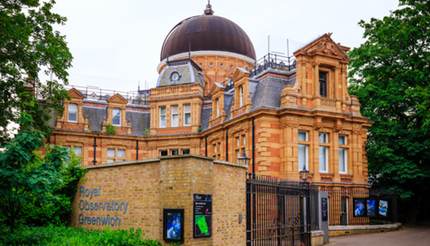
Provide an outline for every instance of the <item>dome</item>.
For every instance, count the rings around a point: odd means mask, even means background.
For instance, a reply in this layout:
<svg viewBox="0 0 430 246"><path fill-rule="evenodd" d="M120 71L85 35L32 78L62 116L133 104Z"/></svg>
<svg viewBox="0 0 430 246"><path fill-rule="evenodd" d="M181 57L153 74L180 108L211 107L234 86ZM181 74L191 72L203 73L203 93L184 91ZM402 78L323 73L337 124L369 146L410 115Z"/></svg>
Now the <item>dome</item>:
<svg viewBox="0 0 430 246"><path fill-rule="evenodd" d="M160 58L161 61L171 56L190 51L219 51L230 52L246 56L254 60L255 60L255 51L252 43L248 36L243 29L233 22L223 17L213 15L213 12L209 3L203 15L194 16L186 19L180 22L170 31L165 40L162 47Z"/></svg>

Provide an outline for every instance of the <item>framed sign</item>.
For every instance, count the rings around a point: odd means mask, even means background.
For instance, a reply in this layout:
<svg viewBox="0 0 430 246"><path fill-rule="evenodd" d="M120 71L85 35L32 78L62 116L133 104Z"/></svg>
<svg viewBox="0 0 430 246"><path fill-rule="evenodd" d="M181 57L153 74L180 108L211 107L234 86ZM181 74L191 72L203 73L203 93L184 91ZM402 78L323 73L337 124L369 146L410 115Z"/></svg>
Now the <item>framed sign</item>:
<svg viewBox="0 0 430 246"><path fill-rule="evenodd" d="M362 198L354 198L353 201L354 209L353 213L354 217L365 217L366 215L366 199Z"/></svg>
<svg viewBox="0 0 430 246"><path fill-rule="evenodd" d="M199 238L210 237L212 232L212 199L211 195L207 194L194 194L193 197L193 238Z"/></svg>
<svg viewBox="0 0 430 246"><path fill-rule="evenodd" d="M381 200L383 199L379 200L378 214L382 217L387 217L388 215L389 204L387 200Z"/></svg>
<svg viewBox="0 0 430 246"><path fill-rule="evenodd" d="M326 222L328 219L328 199L326 198L321 198L321 218L323 222Z"/></svg>
<svg viewBox="0 0 430 246"><path fill-rule="evenodd" d="M182 209L164 209L163 212L163 237L165 241L170 242L183 242L184 236L184 210Z"/></svg>
<svg viewBox="0 0 430 246"><path fill-rule="evenodd" d="M367 216L372 217L376 217L377 205L378 204L377 199L371 198L370 198L366 200L367 205L366 203L367 209Z"/></svg>

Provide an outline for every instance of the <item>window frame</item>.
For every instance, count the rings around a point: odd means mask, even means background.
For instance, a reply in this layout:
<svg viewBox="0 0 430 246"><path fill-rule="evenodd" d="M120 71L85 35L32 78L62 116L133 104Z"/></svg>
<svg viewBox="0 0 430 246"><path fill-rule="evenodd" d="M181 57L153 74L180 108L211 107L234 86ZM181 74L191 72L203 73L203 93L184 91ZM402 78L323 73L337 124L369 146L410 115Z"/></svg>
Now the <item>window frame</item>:
<svg viewBox="0 0 430 246"><path fill-rule="evenodd" d="M167 107L165 106L159 106L159 128L166 128L167 126ZM162 113L162 110L164 110L164 113ZM162 124L163 123L165 124Z"/></svg>
<svg viewBox="0 0 430 246"><path fill-rule="evenodd" d="M192 122L191 108L191 104L183 104L183 125L186 126L191 126ZM189 116L189 123L187 123L187 113Z"/></svg>
<svg viewBox="0 0 430 246"><path fill-rule="evenodd" d="M243 85L239 85L239 107L243 107L244 105L244 92Z"/></svg>
<svg viewBox="0 0 430 246"><path fill-rule="evenodd" d="M319 132L318 137L319 144L318 153L319 172L322 173L328 173L329 171L329 165L330 161L329 157L330 147L330 133L326 132ZM321 163L321 150L323 150L324 159L324 163ZM321 136L324 136L322 139Z"/></svg>
<svg viewBox="0 0 430 246"><path fill-rule="evenodd" d="M118 147L110 146L106 148L106 162L108 163L112 163L122 161L127 161L127 149L124 147ZM124 151L124 156L120 157L119 158L118 152L120 151ZM111 158L109 155L109 151L112 150L113 150L113 155Z"/></svg>
<svg viewBox="0 0 430 246"><path fill-rule="evenodd" d="M319 70L318 76L319 86L319 93L320 97L324 97L327 98L329 93L328 89L329 77L329 72L324 70ZM321 75L324 75L324 79L321 78Z"/></svg>
<svg viewBox="0 0 430 246"><path fill-rule="evenodd" d="M111 124L114 126L121 126L122 117L121 113L122 113L120 108L113 108L111 111L112 116L111 120ZM114 117L116 116L114 112L118 111L116 112L118 112L119 120L118 118L119 122L118 124L116 123L114 123Z"/></svg>
<svg viewBox="0 0 430 246"><path fill-rule="evenodd" d="M78 105L74 103L69 103L68 106L68 108L67 121L71 123L77 123L78 121L78 111L79 113ZM75 120L71 120L70 118L71 112L70 114L71 110L70 111L72 105L73 106L74 106L76 110L74 113L75 113Z"/></svg>
<svg viewBox="0 0 430 246"><path fill-rule="evenodd" d="M310 160L309 153L309 149L310 145L309 138L309 131L307 130L300 130L302 129L298 130L298 136L297 134L298 140L297 161L298 167L298 171L309 171L309 158ZM302 146L304 150L304 162L305 169L302 169L301 166L300 159L301 155L300 150ZM303 133L306 135L305 136L304 140L300 139L300 134L301 134Z"/></svg>
<svg viewBox="0 0 430 246"><path fill-rule="evenodd" d="M349 150L348 141L348 136L344 134L339 134L338 139L338 162L339 174L348 174L348 154ZM344 139L344 143L342 145L340 141L341 137L345 138ZM341 169L342 163L345 169L344 171L341 171ZM343 154L343 158L341 158L341 151ZM343 164L342 162L343 160Z"/></svg>
<svg viewBox="0 0 430 246"><path fill-rule="evenodd" d="M179 106L177 105L171 105L170 108L170 127L179 127Z"/></svg>

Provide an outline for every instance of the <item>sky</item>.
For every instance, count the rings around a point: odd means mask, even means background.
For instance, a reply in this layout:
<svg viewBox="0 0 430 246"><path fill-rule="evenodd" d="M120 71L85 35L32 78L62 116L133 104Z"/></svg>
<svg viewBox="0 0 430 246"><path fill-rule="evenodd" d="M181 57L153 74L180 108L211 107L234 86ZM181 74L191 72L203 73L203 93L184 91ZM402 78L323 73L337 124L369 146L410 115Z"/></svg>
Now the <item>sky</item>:
<svg viewBox="0 0 430 246"><path fill-rule="evenodd" d="M202 14L207 2L206 0L84 0L57 0L54 11L68 18L65 26L59 27L60 32L65 35L70 49L74 57L73 66L69 71L69 85L89 86L120 91L136 91L139 84L141 89L154 87L158 76L156 69L159 62L161 47L165 37L174 25L187 17ZM357 24L361 20L368 20L372 18L380 18L387 15L398 6L398 0L234 0L212 0L211 3L216 15L226 17L242 27L249 36L255 47L257 58L262 57L268 50L268 38L270 34L270 51L287 53L287 38L289 41L291 54L296 49L324 33L331 32L333 40L351 48L357 47L364 42L362 28Z"/></svg>

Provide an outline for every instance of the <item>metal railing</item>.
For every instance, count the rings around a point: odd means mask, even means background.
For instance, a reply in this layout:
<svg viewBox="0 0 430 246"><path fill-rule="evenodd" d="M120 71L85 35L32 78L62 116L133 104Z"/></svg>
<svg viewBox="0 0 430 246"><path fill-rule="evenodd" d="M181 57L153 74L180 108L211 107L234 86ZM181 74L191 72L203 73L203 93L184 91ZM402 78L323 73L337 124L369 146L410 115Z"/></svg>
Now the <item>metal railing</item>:
<svg viewBox="0 0 430 246"><path fill-rule="evenodd" d="M150 90L127 91L112 90L99 88L94 86L87 86L67 85L66 89L74 88L80 91L83 95L85 99L100 100L106 101L110 97L115 94L119 94L128 100L129 104L144 105L149 105L149 100Z"/></svg>
<svg viewBox="0 0 430 246"><path fill-rule="evenodd" d="M290 56L287 56L275 53L268 53L262 57L257 60L254 69L251 71L250 76L255 76L266 70L270 68L273 69L284 71L291 71L295 69L296 63L294 57Z"/></svg>

